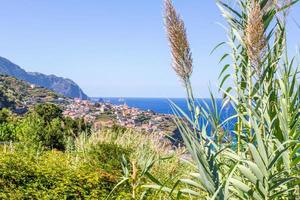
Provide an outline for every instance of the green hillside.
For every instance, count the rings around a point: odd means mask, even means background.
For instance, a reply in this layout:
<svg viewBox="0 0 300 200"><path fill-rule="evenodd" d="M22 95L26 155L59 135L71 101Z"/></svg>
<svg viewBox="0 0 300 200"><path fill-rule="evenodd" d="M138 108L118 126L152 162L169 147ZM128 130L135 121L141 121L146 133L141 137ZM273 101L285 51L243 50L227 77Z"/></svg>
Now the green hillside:
<svg viewBox="0 0 300 200"><path fill-rule="evenodd" d="M33 105L37 103L43 103L47 102L58 103L62 103L66 101L66 98L53 92L49 90L26 82L21 80L16 79L16 78L4 75L0 75L0 109L5 107L17 112L28 108Z"/></svg>

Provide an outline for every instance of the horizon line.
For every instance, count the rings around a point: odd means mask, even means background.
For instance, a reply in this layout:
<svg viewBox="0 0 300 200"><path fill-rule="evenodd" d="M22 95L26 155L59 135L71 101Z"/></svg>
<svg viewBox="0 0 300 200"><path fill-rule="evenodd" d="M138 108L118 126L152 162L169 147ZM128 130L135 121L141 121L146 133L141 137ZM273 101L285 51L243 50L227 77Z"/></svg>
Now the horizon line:
<svg viewBox="0 0 300 200"><path fill-rule="evenodd" d="M113 96L109 97L109 96L104 97L98 96L99 97L95 96L91 96L88 98L133 98L148 99L146 98L152 99L150 98L155 99L185 99L188 97L146 97L140 96L142 97L134 96ZM195 99L210 99L210 97L195 97ZM222 97L217 97L214 99L222 99Z"/></svg>

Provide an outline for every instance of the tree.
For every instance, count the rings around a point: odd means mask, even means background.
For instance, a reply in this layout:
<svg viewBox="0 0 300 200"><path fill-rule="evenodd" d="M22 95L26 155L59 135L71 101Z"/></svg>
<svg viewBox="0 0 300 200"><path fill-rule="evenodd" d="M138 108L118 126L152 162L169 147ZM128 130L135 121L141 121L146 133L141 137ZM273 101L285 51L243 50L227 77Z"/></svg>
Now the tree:
<svg viewBox="0 0 300 200"><path fill-rule="evenodd" d="M65 132L69 135L73 137L75 137L79 136L80 133L84 132L90 134L91 130L91 126L90 124L85 122L83 118L73 119L70 117L65 117L64 120L64 128Z"/></svg>
<svg viewBox="0 0 300 200"><path fill-rule="evenodd" d="M11 115L11 111L5 108L4 108L0 110L0 124L5 123L6 123Z"/></svg>
<svg viewBox="0 0 300 200"><path fill-rule="evenodd" d="M57 118L62 119L63 117L62 113L63 111L57 105L49 103L45 103L47 104L39 104L34 107L33 112L40 116L44 121L44 122L49 123L54 119Z"/></svg>

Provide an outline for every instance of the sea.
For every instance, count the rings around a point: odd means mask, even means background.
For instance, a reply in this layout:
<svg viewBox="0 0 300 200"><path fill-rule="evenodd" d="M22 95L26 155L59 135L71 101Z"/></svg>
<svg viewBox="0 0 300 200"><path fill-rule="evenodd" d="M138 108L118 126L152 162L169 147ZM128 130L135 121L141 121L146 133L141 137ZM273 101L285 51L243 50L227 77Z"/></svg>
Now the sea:
<svg viewBox="0 0 300 200"><path fill-rule="evenodd" d="M187 114L189 114L189 112L187 104L187 100L184 98L140 98L126 97L122 98L112 97L95 97L90 99L95 102L106 102L111 103L115 105L120 105L125 104L131 107L138 108L138 109L147 111L150 110L162 114L174 114L172 107L171 108L172 103L176 104L181 110ZM224 121L235 113L234 108L229 104L222 109L222 112L220 112L223 104L222 99L216 99L216 103L220 118L220 122ZM212 101L207 98L202 98L200 99L196 99L197 103L205 109L207 104L211 110L212 108ZM230 120L224 124L226 130L233 130L235 122L235 120Z"/></svg>

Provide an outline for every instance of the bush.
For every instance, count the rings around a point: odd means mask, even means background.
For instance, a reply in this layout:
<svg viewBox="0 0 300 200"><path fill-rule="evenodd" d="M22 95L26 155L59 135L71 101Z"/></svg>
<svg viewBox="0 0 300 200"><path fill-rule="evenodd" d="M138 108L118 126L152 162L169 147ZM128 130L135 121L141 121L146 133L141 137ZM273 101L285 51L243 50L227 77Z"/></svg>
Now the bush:
<svg viewBox="0 0 300 200"><path fill-rule="evenodd" d="M83 118L75 119L70 118L72 117L65 117L63 120L64 126L64 130L66 134L72 137L77 137L83 132L88 134L89 136L91 132L91 125L85 122Z"/></svg>
<svg viewBox="0 0 300 200"><path fill-rule="evenodd" d="M33 112L37 114L39 116L46 122L51 122L53 119L58 118L62 119L62 112L63 112L57 105L49 103L44 103L46 104L39 104L34 107Z"/></svg>
<svg viewBox="0 0 300 200"><path fill-rule="evenodd" d="M12 115L10 110L4 108L0 110L0 124L8 122L8 121L11 116Z"/></svg>
<svg viewBox="0 0 300 200"><path fill-rule="evenodd" d="M84 132L89 134L91 129L90 125L85 123L83 119L78 119L74 120L68 117L66 118L62 116L62 110L57 106L53 104L39 104L16 123L13 116L8 117L5 111L1 116L0 112L0 117L3 116L1 119L5 120L6 124L0 128L0 140L5 141L13 140L13 141L17 140L23 143L28 144L32 146L38 147L42 147L46 149L50 149L65 150L66 148L67 138L74 138L78 137L80 133Z"/></svg>
<svg viewBox="0 0 300 200"><path fill-rule="evenodd" d="M21 152L17 151L12 153L2 153L0 160L0 198L3 199L105 199L114 186L117 182L118 178L116 174L110 173L100 165L88 163L84 158L76 160L76 157L74 157L69 154L54 150L52 151L48 151L39 156L33 154L28 152ZM106 159L107 163L114 163L115 160ZM126 188L121 188L125 197L126 195ZM109 156L110 152L106 152L102 157ZM114 147L109 148L114 151ZM121 191L116 191L116 195Z"/></svg>
<svg viewBox="0 0 300 200"><path fill-rule="evenodd" d="M65 148L65 134L62 127L61 120L58 118L53 119L49 122L45 122L44 119L39 116L35 113L30 113L23 119L18 128L19 132L18 133L19 140L28 144L35 146L41 146L47 149L50 149L55 148L59 150L64 150Z"/></svg>
<svg viewBox="0 0 300 200"><path fill-rule="evenodd" d="M124 148L119 146L119 145L111 143L99 143L97 144L92 146L88 152L89 156L90 162L94 164L94 165L101 166L101 168L107 171L107 172L120 174L122 169L121 166L121 158L123 154L124 156L128 158L130 154L130 150Z"/></svg>
<svg viewBox="0 0 300 200"><path fill-rule="evenodd" d="M11 123L4 123L0 124L0 141L16 141L17 139L16 127L15 124Z"/></svg>

